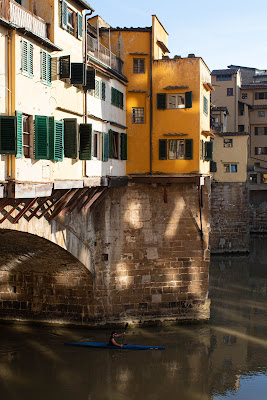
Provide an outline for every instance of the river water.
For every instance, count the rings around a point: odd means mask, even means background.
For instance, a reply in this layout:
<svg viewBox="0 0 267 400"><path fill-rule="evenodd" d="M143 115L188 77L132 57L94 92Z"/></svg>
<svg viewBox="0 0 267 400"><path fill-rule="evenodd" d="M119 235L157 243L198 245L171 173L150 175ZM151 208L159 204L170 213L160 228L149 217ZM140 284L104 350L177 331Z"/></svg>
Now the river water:
<svg viewBox="0 0 267 400"><path fill-rule="evenodd" d="M129 351L79 348L64 346L64 342L72 340L107 341L110 332L103 330L69 329L57 327L40 327L25 325L0 325L0 400L161 400L267 400L267 236L253 238L250 256L217 256L212 258L210 274L211 319L209 323L158 328L129 329L126 336L127 343L135 344L167 346L165 351Z"/></svg>

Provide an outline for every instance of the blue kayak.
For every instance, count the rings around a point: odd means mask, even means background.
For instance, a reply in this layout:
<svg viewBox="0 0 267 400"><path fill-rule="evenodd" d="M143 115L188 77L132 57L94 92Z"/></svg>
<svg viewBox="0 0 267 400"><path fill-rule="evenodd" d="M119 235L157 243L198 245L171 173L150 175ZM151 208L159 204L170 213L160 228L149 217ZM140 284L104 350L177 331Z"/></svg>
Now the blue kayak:
<svg viewBox="0 0 267 400"><path fill-rule="evenodd" d="M67 342L69 343L65 343L65 345L73 346L101 348L107 349L120 350L164 350L165 348L166 347L157 346L153 346L133 345L126 344L122 346L124 347L115 346L111 346L106 343L100 342Z"/></svg>

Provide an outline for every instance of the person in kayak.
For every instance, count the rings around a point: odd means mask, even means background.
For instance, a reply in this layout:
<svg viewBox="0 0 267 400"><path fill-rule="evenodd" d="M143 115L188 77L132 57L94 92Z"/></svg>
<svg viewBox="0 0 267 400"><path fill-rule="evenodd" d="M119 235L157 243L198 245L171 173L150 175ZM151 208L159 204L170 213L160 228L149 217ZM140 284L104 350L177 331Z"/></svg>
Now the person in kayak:
<svg viewBox="0 0 267 400"><path fill-rule="evenodd" d="M125 335L125 332L124 332L120 334L117 334L114 330L111 334L108 344L110 346L114 346L123 347L123 344L120 344L116 342L115 338Z"/></svg>

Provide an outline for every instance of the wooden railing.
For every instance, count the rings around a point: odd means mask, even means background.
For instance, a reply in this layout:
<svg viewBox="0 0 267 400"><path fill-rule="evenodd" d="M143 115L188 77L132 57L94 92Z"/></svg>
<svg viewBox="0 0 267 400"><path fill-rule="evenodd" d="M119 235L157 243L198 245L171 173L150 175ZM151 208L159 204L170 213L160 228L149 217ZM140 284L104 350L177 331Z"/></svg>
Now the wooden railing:
<svg viewBox="0 0 267 400"><path fill-rule="evenodd" d="M90 53L104 63L116 71L121 74L123 73L123 61L119 58L113 53L99 42L98 41L98 40L88 35L87 38L87 52L89 56L91 54Z"/></svg>
<svg viewBox="0 0 267 400"><path fill-rule="evenodd" d="M13 0L0 0L0 17L5 19L14 24L27 29L39 36L43 38L47 38L47 25L45 21L28 10L23 7Z"/></svg>

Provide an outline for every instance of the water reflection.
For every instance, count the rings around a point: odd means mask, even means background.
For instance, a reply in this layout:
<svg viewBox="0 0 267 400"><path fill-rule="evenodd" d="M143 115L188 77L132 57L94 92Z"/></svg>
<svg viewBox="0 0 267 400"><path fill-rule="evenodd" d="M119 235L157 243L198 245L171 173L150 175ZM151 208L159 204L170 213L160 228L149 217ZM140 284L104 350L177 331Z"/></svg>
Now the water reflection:
<svg viewBox="0 0 267 400"><path fill-rule="evenodd" d="M19 325L0 325L0 380L1 400L37 400L49 399L54 400L156 400L164 398L171 400L219 400L232 399L241 400L252 399L261 400L266 399L267 331L266 321L267 293L266 287L267 279L267 238L256 238L251 257L214 257L211 266L210 297L212 301L211 322L206 324L192 325L182 325L174 327L128 330L127 343L140 344L165 345L166 351L143 352L123 351L110 351L98 349L79 349L63 346L64 341L77 340L106 341L109 335L108 331L38 327Z"/></svg>

